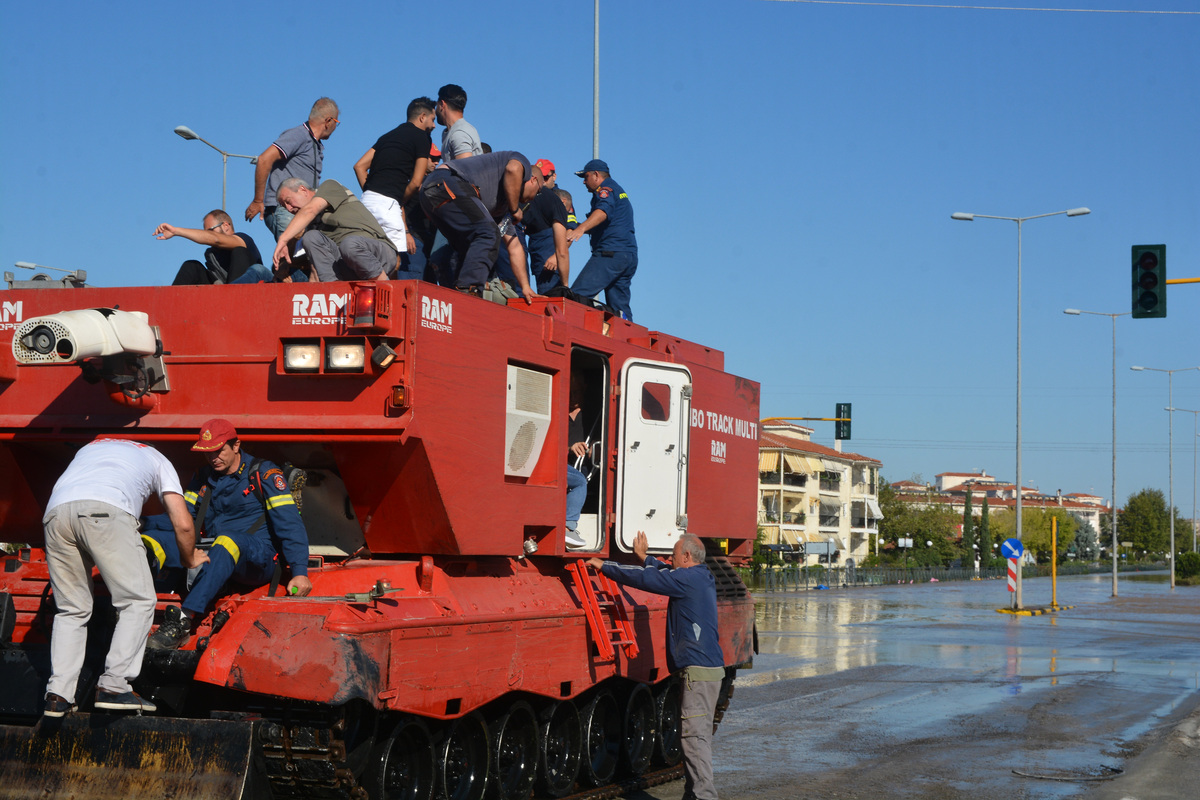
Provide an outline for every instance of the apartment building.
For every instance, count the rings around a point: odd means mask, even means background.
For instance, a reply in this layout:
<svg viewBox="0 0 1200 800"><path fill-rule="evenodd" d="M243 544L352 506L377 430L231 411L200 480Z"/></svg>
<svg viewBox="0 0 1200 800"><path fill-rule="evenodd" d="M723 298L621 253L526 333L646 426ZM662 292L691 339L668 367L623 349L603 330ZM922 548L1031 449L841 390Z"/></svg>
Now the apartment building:
<svg viewBox="0 0 1200 800"><path fill-rule="evenodd" d="M760 430L759 527L764 531L764 542L778 547L804 563L813 564L858 565L870 552L882 513L878 501L880 461L860 454L843 452L811 441L813 429L792 423L762 423Z"/></svg>

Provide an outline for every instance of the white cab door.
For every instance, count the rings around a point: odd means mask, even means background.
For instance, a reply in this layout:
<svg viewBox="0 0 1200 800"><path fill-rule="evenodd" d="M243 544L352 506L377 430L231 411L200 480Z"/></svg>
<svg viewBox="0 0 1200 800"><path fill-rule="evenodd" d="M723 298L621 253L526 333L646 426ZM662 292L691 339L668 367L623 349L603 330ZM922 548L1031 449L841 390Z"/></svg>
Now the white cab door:
<svg viewBox="0 0 1200 800"><path fill-rule="evenodd" d="M630 552L637 531L646 532L652 553L670 552L687 527L686 505L691 384L690 372L684 366L631 359L623 365L621 376L620 426L618 440L617 521L616 540L623 551Z"/></svg>

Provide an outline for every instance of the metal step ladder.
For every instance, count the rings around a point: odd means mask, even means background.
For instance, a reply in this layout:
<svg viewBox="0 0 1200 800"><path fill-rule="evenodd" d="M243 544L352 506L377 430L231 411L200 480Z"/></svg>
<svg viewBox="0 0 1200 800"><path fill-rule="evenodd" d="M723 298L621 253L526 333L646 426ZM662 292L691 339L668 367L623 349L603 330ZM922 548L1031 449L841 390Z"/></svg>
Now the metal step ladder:
<svg viewBox="0 0 1200 800"><path fill-rule="evenodd" d="M634 638L633 628L623 604L617 601L619 589L616 583L601 572L592 570L585 559L578 559L570 566L577 592L586 615L589 627L602 659L608 661L615 659L615 646L622 647L627 658L636 658L639 651Z"/></svg>

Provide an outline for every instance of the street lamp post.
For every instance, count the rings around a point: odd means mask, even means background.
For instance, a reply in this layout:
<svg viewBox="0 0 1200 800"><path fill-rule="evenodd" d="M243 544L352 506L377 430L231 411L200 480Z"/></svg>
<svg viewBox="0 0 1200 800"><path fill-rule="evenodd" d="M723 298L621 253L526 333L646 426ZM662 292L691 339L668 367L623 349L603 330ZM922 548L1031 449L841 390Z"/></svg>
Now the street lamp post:
<svg viewBox="0 0 1200 800"><path fill-rule="evenodd" d="M1171 369L1165 369L1137 366L1131 366L1131 370L1138 371L1152 371L1168 373L1169 397L1168 405L1169 433L1169 488L1168 511L1170 523L1170 550L1171 554L1170 585L1174 589L1176 585L1175 550L1174 510L1173 497L1173 412L1173 373L1178 372L1196 370L1200 370L1200 366Z"/></svg>
<svg viewBox="0 0 1200 800"><path fill-rule="evenodd" d="M911 537L902 537L897 540L897 546L905 550L905 573L908 574L908 560L909 554L913 545L913 541Z"/></svg>
<svg viewBox="0 0 1200 800"><path fill-rule="evenodd" d="M1169 411L1178 411L1193 414L1194 424L1193 449L1193 512L1192 516L1193 538L1193 551L1197 551L1197 442L1200 441L1200 428L1197 427L1197 419L1200 418L1200 410L1196 410L1180 408L1170 408Z"/></svg>
<svg viewBox="0 0 1200 800"><path fill-rule="evenodd" d="M228 157L244 158L248 159L252 165L257 163L257 156L244 155L226 152L199 136L186 126L180 125L175 128L174 132L185 140L198 140L209 146L221 154L223 159L222 202L221 208L225 211L226 201L227 167Z"/></svg>
<svg viewBox="0 0 1200 800"><path fill-rule="evenodd" d="M1081 207L1068 210L1024 217L1010 217L956 212L951 215L952 219L963 221L973 221L978 218L1013 221L1017 224L1018 242L1017 281L1017 355L1016 378L1016 492L1015 508L1016 522L1016 536L1019 541L1023 538L1022 517L1022 418L1021 363L1022 341L1021 337L1022 325L1021 299L1022 283L1022 224L1028 220L1065 214L1069 217L1086 215L1091 212L1087 207ZM1017 575L1015 597L1015 608L1023 608L1022 581L1022 569L1017 569Z"/></svg>
<svg viewBox="0 0 1200 800"><path fill-rule="evenodd" d="M1111 313L1098 312L1075 309L1065 309L1064 313L1070 315L1078 315L1085 314L1110 317L1112 321L1112 500L1111 516L1112 520L1111 528L1113 557L1112 570L1112 597L1118 597L1117 527L1117 496L1116 467L1117 459L1116 436L1116 321L1118 317L1130 315L1131 312Z"/></svg>

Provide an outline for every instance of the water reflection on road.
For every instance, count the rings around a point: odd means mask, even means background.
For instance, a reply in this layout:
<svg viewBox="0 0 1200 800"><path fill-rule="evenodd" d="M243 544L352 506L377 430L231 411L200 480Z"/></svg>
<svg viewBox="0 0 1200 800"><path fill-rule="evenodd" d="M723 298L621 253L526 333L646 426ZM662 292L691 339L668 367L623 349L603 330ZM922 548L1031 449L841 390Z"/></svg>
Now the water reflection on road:
<svg viewBox="0 0 1200 800"><path fill-rule="evenodd" d="M1170 588L1162 577L1149 580L1121 576L1120 597L1111 598L1111 575L1066 577L1058 582L1058 603L1075 608L1035 618L996 613L1010 603L1004 581L938 583L756 595L760 651L753 669L739 673L737 696L717 737L718 769L731 797L752 796L798 779L810 788L851 779L868 786L876 773L889 797L1068 797L1082 790L1078 783L1039 784L1035 792L1013 769L1092 771L1129 755L1131 743L1182 704L1200 700L1200 588ZM1024 583L1027 607L1050 603L1050 580L1033 578ZM896 774L908 774L917 763L924 783L896 785Z"/></svg>

